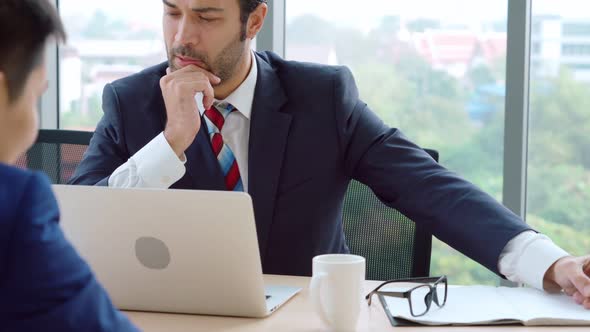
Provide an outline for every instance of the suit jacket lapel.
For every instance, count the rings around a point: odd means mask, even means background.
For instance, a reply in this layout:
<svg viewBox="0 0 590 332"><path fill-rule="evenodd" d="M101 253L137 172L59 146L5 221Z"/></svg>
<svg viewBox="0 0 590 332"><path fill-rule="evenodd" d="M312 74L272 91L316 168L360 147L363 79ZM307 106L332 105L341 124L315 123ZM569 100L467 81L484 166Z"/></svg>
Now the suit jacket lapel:
<svg viewBox="0 0 590 332"><path fill-rule="evenodd" d="M254 60L258 63L258 77L253 104L250 129L248 190L253 200L253 205L255 213L259 246L263 264L267 248L268 240L274 213L276 196L279 183L279 178L292 115L280 112L283 105L287 102L287 98L282 87L280 80L272 67L263 59L256 55Z"/></svg>

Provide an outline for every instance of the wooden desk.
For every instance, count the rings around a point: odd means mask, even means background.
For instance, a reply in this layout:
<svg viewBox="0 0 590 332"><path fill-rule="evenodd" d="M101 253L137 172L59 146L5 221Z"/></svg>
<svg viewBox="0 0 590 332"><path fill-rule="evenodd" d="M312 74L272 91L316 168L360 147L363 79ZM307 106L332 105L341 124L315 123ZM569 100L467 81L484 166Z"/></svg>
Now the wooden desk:
<svg viewBox="0 0 590 332"><path fill-rule="evenodd" d="M134 312L126 312L132 321L139 327L147 332L237 331L253 332L266 331L280 332L285 331L329 331L314 312L309 298L308 287L310 278L304 277L291 277L266 275L265 280L269 284L288 285L301 287L302 291L272 315L264 319L237 318L208 316ZM380 303L377 299L371 306L363 304L357 331L390 331L411 332L417 331L424 332L435 331L439 332L452 331L475 331L480 330L488 332L500 331L504 332L509 331L527 332L552 331L566 332L571 331L589 331L589 327L533 327L511 326L495 327L491 326L477 327L392 327ZM380 283L373 281L367 281L365 286L366 294Z"/></svg>

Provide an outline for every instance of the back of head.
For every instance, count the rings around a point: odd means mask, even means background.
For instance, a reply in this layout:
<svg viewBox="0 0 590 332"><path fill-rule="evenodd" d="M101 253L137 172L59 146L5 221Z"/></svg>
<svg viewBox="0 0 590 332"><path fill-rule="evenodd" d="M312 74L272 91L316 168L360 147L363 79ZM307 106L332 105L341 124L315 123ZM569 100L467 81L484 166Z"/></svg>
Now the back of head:
<svg viewBox="0 0 590 332"><path fill-rule="evenodd" d="M44 57L46 43L52 36L61 41L65 40L64 28L55 8L46 0L0 0L0 162L13 163L19 155L25 152L34 141L36 136L38 127L37 104L47 85Z"/></svg>
<svg viewBox="0 0 590 332"><path fill-rule="evenodd" d="M55 9L47 0L1 0L0 5L0 71L4 73L8 82L8 92L11 100L17 99L21 94L28 76L43 60L45 44L49 37L54 36L61 40L65 39L64 29Z"/></svg>

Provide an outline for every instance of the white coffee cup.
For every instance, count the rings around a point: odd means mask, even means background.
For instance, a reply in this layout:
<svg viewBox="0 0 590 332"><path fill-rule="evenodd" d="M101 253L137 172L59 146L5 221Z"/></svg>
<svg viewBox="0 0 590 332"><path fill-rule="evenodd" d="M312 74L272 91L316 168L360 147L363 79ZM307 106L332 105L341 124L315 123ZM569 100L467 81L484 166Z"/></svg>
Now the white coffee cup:
<svg viewBox="0 0 590 332"><path fill-rule="evenodd" d="M328 254L314 257L312 266L313 276L310 283L310 293L312 301L316 310L324 322L335 331L354 331L356 330L363 297L363 286L365 278L365 258L356 255L340 254Z"/></svg>

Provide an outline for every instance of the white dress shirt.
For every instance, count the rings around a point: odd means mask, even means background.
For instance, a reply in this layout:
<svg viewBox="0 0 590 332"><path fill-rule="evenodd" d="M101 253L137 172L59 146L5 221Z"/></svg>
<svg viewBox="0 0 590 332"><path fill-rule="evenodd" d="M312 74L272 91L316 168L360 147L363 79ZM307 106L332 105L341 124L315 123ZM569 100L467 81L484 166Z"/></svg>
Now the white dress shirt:
<svg viewBox="0 0 590 332"><path fill-rule="evenodd" d="M120 188L157 188L166 189L183 177L186 170L184 162L179 159L170 146L162 133L161 133L114 172L109 179L109 186ZM547 236L530 231L525 231L509 241L499 257L498 268L500 272L512 281L529 285L538 289L543 289L543 278L548 268L557 260L569 254L553 243ZM233 112L227 118L221 132L225 143L229 145L237 160L245 192L248 192L248 149L251 113L258 73L257 63L254 55L252 55L252 63L250 72L244 82L231 94L224 101L233 105L240 112Z"/></svg>

